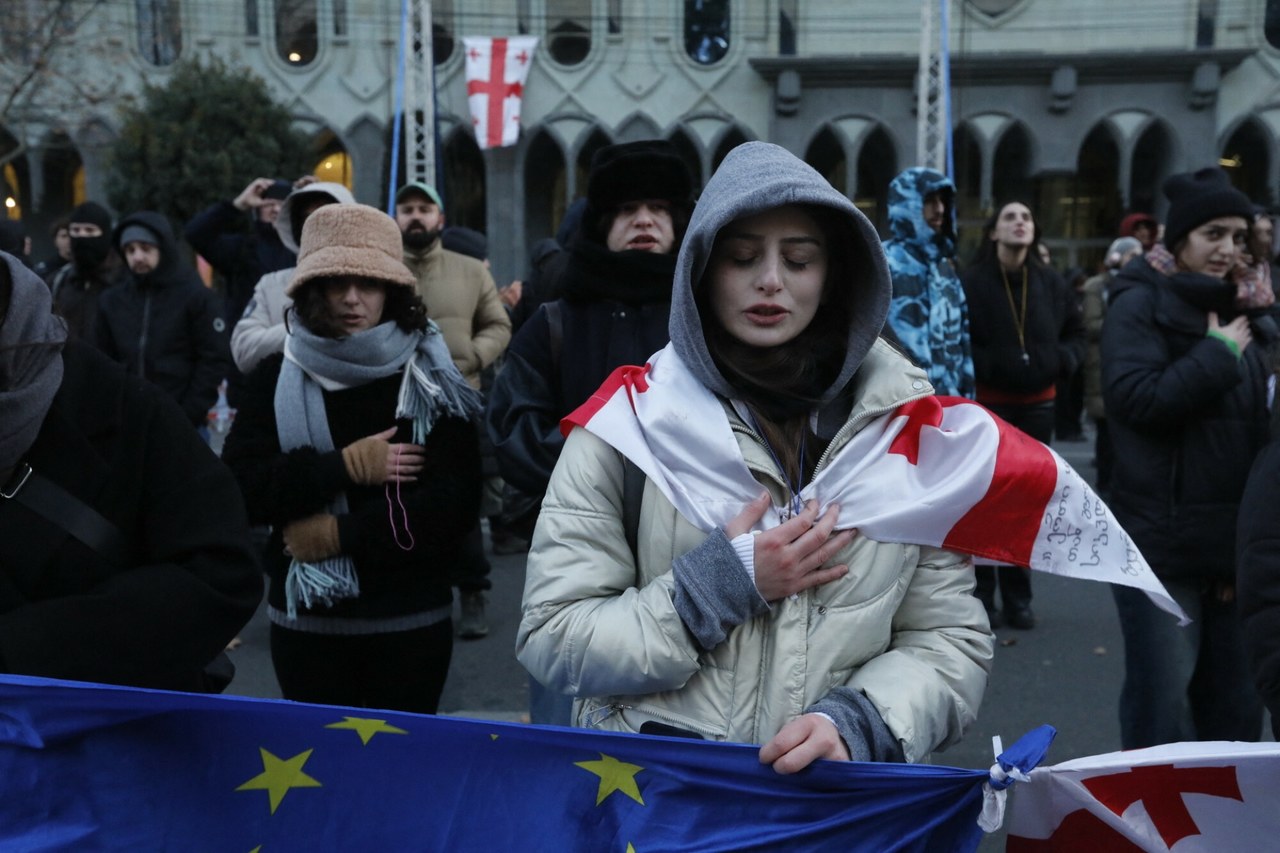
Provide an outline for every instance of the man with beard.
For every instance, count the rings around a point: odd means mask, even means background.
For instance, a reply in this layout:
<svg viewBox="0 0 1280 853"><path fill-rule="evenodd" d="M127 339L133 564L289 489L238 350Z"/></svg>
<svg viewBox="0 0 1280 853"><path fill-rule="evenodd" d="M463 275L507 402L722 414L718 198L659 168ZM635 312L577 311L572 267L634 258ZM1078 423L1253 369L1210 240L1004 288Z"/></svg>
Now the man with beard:
<svg viewBox="0 0 1280 853"><path fill-rule="evenodd" d="M97 307L100 294L117 282L121 270L119 261L111 250L111 214L102 206L89 200L72 210L68 229L71 243L72 261L57 272L51 283L54 312L66 319L69 336L96 345L95 335Z"/></svg>
<svg viewBox="0 0 1280 853"><path fill-rule="evenodd" d="M541 500L565 441L559 427L561 419L587 400L617 366L643 363L669 341L668 324L676 258L690 215L693 186L689 171L671 143L654 139L604 147L594 155L587 185L587 203L578 229L552 272L562 297L543 304L518 331L493 388L486 413L486 428L495 446L503 479L520 491ZM534 723L569 725L570 697L552 693L531 678L531 718Z"/></svg>
<svg viewBox="0 0 1280 853"><path fill-rule="evenodd" d="M183 262L168 222L160 213L142 211L124 218L114 231L114 244L128 266L119 285L101 296L96 333L99 347L106 355L124 366L127 373L149 380L175 400L194 427L204 426L209 409L217 400L219 383L230 369L229 336L219 297L203 285L194 271Z"/></svg>
<svg viewBox="0 0 1280 853"><path fill-rule="evenodd" d="M411 182L396 192L396 221L401 230L404 252L403 260L417 279L417 288L427 308L428 317L439 326L455 364L471 386L480 389L482 371L502 354L511 338L511 322L487 267L476 259L443 248L439 239L446 223L438 191L423 182ZM482 533L478 525L467 539L454 570L454 585L459 587L461 607L458 634L464 639L477 639L489 633L485 613L485 591L491 588L489 564L484 554Z"/></svg>

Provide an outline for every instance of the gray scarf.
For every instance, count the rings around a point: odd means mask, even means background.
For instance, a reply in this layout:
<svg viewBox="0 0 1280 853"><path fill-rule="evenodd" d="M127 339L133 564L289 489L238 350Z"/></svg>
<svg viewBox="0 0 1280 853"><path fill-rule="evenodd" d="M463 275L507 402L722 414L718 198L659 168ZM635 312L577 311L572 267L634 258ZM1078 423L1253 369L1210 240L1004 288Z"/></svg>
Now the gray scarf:
<svg viewBox="0 0 1280 853"><path fill-rule="evenodd" d="M439 329L431 322L423 332L406 332L393 322L385 322L371 329L341 338L320 337L300 325L293 328L286 340L285 353L274 401L279 440L283 452L308 445L323 453L336 449L327 423L323 392L360 386L404 370L395 416L413 421L413 443L422 444L441 415L469 419L481 412L482 404L479 394L467 384L452 361ZM316 605L328 606L359 595L358 580L350 556L339 555L311 564L292 560L284 587L288 617L295 620L299 601L309 609ZM345 493L339 493L328 508L336 516L350 510Z"/></svg>
<svg viewBox="0 0 1280 853"><path fill-rule="evenodd" d="M52 314L50 290L36 275L10 256L0 254L0 262L7 266L8 273L0 274L12 279L12 289L7 312L0 327L0 472L7 472L17 465L34 443L63 378L63 364L61 353L67 337L65 322Z"/></svg>

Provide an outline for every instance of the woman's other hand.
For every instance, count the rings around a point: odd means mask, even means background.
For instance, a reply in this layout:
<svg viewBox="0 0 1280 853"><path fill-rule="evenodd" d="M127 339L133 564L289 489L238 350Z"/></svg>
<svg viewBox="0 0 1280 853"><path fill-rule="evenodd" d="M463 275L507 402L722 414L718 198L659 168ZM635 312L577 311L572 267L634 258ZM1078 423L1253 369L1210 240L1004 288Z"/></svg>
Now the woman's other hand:
<svg viewBox="0 0 1280 853"><path fill-rule="evenodd" d="M1226 324L1221 323L1217 312L1210 311L1207 315L1208 332L1215 332L1231 340L1237 344L1239 350L1242 354L1252 341L1252 335L1247 316L1239 315Z"/></svg>
<svg viewBox="0 0 1280 853"><path fill-rule="evenodd" d="M798 515L777 526L754 537L754 571L756 587L765 601L775 601L844 576L849 570L844 564L823 568L824 564L851 542L857 530L834 532L839 510L833 503L819 519L817 501L810 501ZM770 495L766 492L746 506L740 514L726 524L725 533L730 540L748 531L763 517L770 504Z"/></svg>
<svg viewBox="0 0 1280 853"><path fill-rule="evenodd" d="M759 759L762 764L771 764L775 771L781 774L790 774L800 771L817 759L850 760L850 754L835 725L827 717L820 714L805 714L788 723L760 750Z"/></svg>
<svg viewBox="0 0 1280 853"><path fill-rule="evenodd" d="M378 485L388 482L414 482L424 463L424 448L420 445L406 443L390 444L388 440L395 435L396 426L358 440L343 448L342 455L347 473L352 482L363 485Z"/></svg>

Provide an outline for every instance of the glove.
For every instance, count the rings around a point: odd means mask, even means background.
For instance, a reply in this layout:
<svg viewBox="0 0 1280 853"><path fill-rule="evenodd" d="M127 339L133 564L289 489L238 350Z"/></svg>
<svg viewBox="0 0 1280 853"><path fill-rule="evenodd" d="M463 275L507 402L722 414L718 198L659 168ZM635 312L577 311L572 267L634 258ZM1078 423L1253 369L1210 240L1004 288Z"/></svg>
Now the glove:
<svg viewBox="0 0 1280 853"><path fill-rule="evenodd" d="M282 533L286 552L302 563L312 563L341 553L338 528L336 517L325 512L289 523L284 528Z"/></svg>
<svg viewBox="0 0 1280 853"><path fill-rule="evenodd" d="M361 485L381 485L387 481L387 458L389 451L389 439L395 435L395 426L386 431L360 439L343 448L341 452L347 474L352 482Z"/></svg>

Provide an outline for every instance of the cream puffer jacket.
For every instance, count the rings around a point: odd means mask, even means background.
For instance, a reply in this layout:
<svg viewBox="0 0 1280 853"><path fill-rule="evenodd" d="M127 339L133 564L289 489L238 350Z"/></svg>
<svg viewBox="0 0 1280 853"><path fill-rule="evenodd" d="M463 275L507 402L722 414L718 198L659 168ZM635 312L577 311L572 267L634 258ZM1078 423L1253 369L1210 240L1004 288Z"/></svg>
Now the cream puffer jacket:
<svg viewBox="0 0 1280 853"><path fill-rule="evenodd" d="M957 740L976 717L991 665L993 640L983 607L973 595L974 574L970 558L936 548L874 542L859 536L829 564L848 563L847 576L773 604L769 613L737 626L715 650L703 651L684 625L673 604L672 560L701 544L707 536L685 520L652 482L645 482L638 527L638 569L626 540L622 520L623 459L617 451L580 427L570 434L547 491L529 559L516 655L533 675L552 689L575 695L574 724L603 730L637 732L649 720L696 732L708 739L761 744L837 686L859 689L870 699L913 763ZM857 373L853 412L818 465L824 466L846 441L874 417L930 392L925 375L883 342L877 342ZM767 449L726 404L744 459L779 504L785 499L783 479Z"/></svg>

